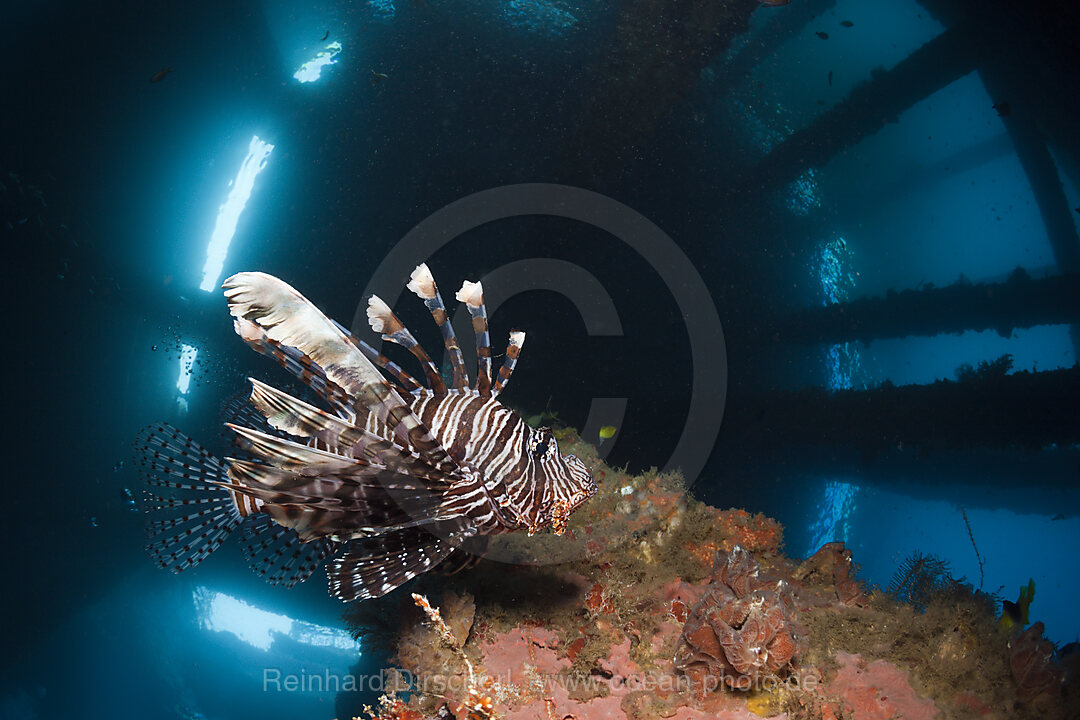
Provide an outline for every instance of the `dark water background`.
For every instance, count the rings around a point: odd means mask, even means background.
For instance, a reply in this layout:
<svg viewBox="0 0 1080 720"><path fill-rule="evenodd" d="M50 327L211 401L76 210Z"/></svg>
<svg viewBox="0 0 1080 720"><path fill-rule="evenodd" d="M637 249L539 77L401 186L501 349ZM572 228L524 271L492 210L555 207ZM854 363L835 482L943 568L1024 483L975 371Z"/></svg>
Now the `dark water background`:
<svg viewBox="0 0 1080 720"><path fill-rule="evenodd" d="M664 229L690 261L713 296L726 341L727 394L719 440L693 491L711 503L765 512L785 523L788 554L803 557L827 539L844 539L868 581L886 586L897 564L916 550L945 557L957 575L1011 600L1030 576L1038 586L1032 613L1059 643L1077 639L1078 455L1076 284L1037 302L1021 292L1017 324L979 310L1020 266L1034 280L1080 271L1076 66L1076 11L1033 3L1012 11L1006 3L798 1L780 9L729 4L750 28L672 18L664 2L424 1L286 3L18 3L1 10L0 175L6 262L8 451L5 582L7 652L0 692L1 717L326 717L358 711L358 697L264 691L264 669L371 672L382 660L310 640L341 642L341 608L317 578L292 592L270 588L246 571L234 546L180 577L156 572L142 552L141 517L129 509L124 489L138 490L130 443L143 425L164 419L215 447L221 402L274 369L235 340L220 293L199 290L209 238L254 136L274 146L232 234L222 276L254 268L284 277L333 317L349 326L376 266L410 229L444 206L480 190L522 182L554 182L587 188L622 202ZM530 332L508 401L528 414L548 408L580 428L593 398L629 398L607 459L639 469L668 462L690 407L691 346L672 289L621 240L575 221L532 216L490 223L451 241L428 260L448 297L462 278L478 279L512 261L535 257L563 259L592 273L617 307L623 335L591 337L568 299L538 289L510 298L492 318L495 345L515 326ZM886 398L887 413L856 412L874 387L928 385L1009 353L1013 375L992 377L946 406L956 419L938 444L916 441L923 406ZM881 329L913 306L888 304L858 331L842 330L823 342L799 336L837 327L829 316L795 314L868 296L945 287L961 278L987 286L972 310L964 293L938 296L931 313L912 314L904 330ZM342 50L315 82L300 83L293 74L335 40ZM422 310L403 301L397 310L428 344L436 339ZM853 405L836 408L798 389L850 390ZM1015 373L1058 371L1031 391ZM182 348L197 351L183 392ZM931 40L945 45L928 61L917 53ZM983 558L981 571L961 508Z"/></svg>

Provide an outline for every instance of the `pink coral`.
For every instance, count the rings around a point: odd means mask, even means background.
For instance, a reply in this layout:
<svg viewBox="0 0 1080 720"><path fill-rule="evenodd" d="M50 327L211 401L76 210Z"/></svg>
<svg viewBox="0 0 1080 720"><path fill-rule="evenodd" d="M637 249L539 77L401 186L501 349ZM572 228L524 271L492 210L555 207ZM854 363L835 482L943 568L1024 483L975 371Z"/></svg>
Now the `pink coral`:
<svg viewBox="0 0 1080 720"><path fill-rule="evenodd" d="M728 553L717 553L710 585L702 599L690 611L676 652L675 663L702 691L719 685L718 679L733 688L748 689L758 680L783 673L806 646L795 618L796 612L791 590L786 582L764 580L760 577L759 564L745 548L737 546Z"/></svg>
<svg viewBox="0 0 1080 720"><path fill-rule="evenodd" d="M846 703L848 714L856 720L891 720L898 717L907 720L933 720L941 714L932 701L919 696L911 686L907 672L884 660L866 662L861 656L838 651L836 658L840 666L837 676L825 687L828 693L839 697Z"/></svg>

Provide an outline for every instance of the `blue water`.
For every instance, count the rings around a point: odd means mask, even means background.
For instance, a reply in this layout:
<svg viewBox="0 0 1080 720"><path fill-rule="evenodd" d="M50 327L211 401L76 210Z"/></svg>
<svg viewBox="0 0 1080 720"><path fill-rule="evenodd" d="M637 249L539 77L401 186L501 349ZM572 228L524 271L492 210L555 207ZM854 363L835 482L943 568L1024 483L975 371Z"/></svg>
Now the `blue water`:
<svg viewBox="0 0 1080 720"><path fill-rule="evenodd" d="M644 70L650 43L684 40L641 22L640 66L604 64L628 46L619 20L643 6L563 0L382 0L296 4L270 0L155 6L118 0L102 4L10 3L0 11L2 225L8 257L9 454L5 608L11 635L0 695L0 717L345 717L378 695L302 685L312 677L368 676L386 664L380 649L353 643L320 575L292 592L270 587L249 574L234 546L180 577L155 570L142 550L142 522L124 491L139 492L130 444L142 426L165 420L220 452L219 409L247 380L277 372L236 340L217 285L235 271L254 269L280 275L346 326L352 324L366 287L400 287L406 277L373 278L409 230L447 205L489 188L538 181L582 187L624 204L670 235L708 292L724 330L726 356L707 358L708 368L726 367L727 398L716 446L693 479L694 493L715 504L765 512L786 524L786 552L803 557L830 539L847 542L866 582L886 588L898 564L915 551L939 555L966 581L1008 600L1032 577L1038 588L1032 614L1059 644L1080 638L1075 550L1080 544L1077 414L1060 446L982 448L969 454L905 449L875 459L786 447L747 449L735 438L754 423L754 397L813 386L853 391L955 380L957 368L1011 355L1013 372L1075 368L1078 333L1059 319L1001 333L981 330L801 345L772 338L771 322L789 312L954 282L1001 283L1019 266L1035 279L1077 271L1080 183L1075 74L1028 74L1007 98L976 69L910 103L872 132L847 142L844 126L821 136L840 148L779 181L750 179L756 163L958 22L940 3L817 2L815 15L772 40L800 5L754 10L729 47ZM592 398L627 398L608 460L638 469L665 464L676 446L694 394L692 353L701 340L685 328L679 287L628 243L576 219L527 215L485 223L442 244L429 260L450 296L461 278L477 279L524 258L556 259L587 271L571 284L604 289L618 315L618 331L591 332L580 308L542 284L509 298L491 317L496 347L512 326L530 331L508 400L528 414L553 409L566 424L585 427ZM1013 122L1038 127L1070 221L1047 221L1046 198L1017 150ZM1020 26L1001 54L1017 68L1054 42ZM609 88L632 88L650 73L671 74L622 105L604 95ZM413 328L429 321L403 301L398 310ZM761 46L760 57L742 74L725 73ZM297 677L301 690L277 689L282 677ZM1005 100L1013 107L1004 117L991 106Z"/></svg>

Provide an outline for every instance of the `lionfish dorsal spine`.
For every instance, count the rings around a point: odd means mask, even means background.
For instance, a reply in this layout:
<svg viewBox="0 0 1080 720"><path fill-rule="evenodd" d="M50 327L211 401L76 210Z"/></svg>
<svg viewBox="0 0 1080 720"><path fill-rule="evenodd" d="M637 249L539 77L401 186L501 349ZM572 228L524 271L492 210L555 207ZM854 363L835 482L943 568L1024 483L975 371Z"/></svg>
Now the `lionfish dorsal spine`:
<svg viewBox="0 0 1080 720"><path fill-rule="evenodd" d="M447 389L433 361L417 340L386 303L376 295L372 295L368 300L367 315L369 324L373 331L380 334L383 340L397 344L405 348L419 360L424 371L429 387L434 395L441 396L446 395Z"/></svg>
<svg viewBox="0 0 1080 720"><path fill-rule="evenodd" d="M350 342L342 331L303 296L284 281L264 273L246 272L229 277L223 284L230 312L234 317L242 318L277 343L295 348L322 369L327 379L341 387L358 408L376 417L402 446L413 449L433 468L450 473L460 470L458 465L399 395L386 381L377 368Z"/></svg>
<svg viewBox="0 0 1080 720"><path fill-rule="evenodd" d="M440 331L453 371L452 386L458 390L468 390L469 380L464 361L464 357L439 290L427 265L421 262L411 273L407 288L419 297L424 302Z"/></svg>
<svg viewBox="0 0 1080 720"><path fill-rule="evenodd" d="M496 396L505 389L516 366L525 338L525 332L518 330L512 330L510 333L505 358L497 377L492 387L492 395Z"/></svg>
<svg viewBox="0 0 1080 720"><path fill-rule="evenodd" d="M465 303L472 320L472 324L475 336L477 359L477 377L474 389L483 397L491 397L491 355L487 315L483 297L483 288L480 282L465 281L455 297L460 302Z"/></svg>
<svg viewBox="0 0 1080 720"><path fill-rule="evenodd" d="M379 353L372 347L336 321L331 320L346 337L348 341L356 347L373 365L386 371L400 387L403 392L411 393L422 388L421 384L402 368L385 356Z"/></svg>

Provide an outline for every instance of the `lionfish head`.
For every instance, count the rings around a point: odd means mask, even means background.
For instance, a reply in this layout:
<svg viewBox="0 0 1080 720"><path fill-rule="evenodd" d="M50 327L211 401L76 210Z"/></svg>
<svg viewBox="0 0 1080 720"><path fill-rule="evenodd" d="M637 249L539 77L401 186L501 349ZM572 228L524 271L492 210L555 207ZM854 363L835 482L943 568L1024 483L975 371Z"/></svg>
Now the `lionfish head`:
<svg viewBox="0 0 1080 720"><path fill-rule="evenodd" d="M598 491L597 484L583 462L574 455L560 455L557 441L549 428L541 428L533 433L530 451L535 461L534 469L537 474L537 487L544 488L544 500L528 513L527 522L531 533L549 524L557 534L561 535L565 529L568 516Z"/></svg>

